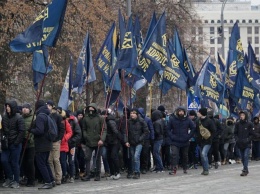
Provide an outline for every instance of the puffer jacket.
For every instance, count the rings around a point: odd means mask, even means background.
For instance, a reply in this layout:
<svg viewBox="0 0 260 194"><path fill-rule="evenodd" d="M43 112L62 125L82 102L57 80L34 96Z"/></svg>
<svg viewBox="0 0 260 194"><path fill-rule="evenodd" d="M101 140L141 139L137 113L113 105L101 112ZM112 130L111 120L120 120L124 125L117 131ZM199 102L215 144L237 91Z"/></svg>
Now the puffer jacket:
<svg viewBox="0 0 260 194"><path fill-rule="evenodd" d="M23 117L19 114L17 112L17 105L16 101L7 101L5 105L9 105L11 109L11 113L9 115L6 111L4 115L3 114L2 123L2 127L3 129L1 131L2 135L4 135L8 137L8 144L10 145L12 144L17 145L23 142L23 140L25 132L25 125Z"/></svg>
<svg viewBox="0 0 260 194"><path fill-rule="evenodd" d="M107 131L107 127L105 121L97 112L97 107L95 103L90 103L86 109L86 114L83 119L82 125L83 137L83 141L82 143L89 147L97 147L98 145L98 141L101 140L104 142L105 142ZM92 107L96 110L91 113L88 111L89 107Z"/></svg>
<svg viewBox="0 0 260 194"><path fill-rule="evenodd" d="M253 141L260 141L260 125L258 117L255 117L254 116L254 120L257 118L258 120L258 122L256 123L254 123L254 132L259 136L257 137L253 137Z"/></svg>
<svg viewBox="0 0 260 194"><path fill-rule="evenodd" d="M70 123L69 124L68 120L65 119L63 120L65 128L65 132L63 137L61 141L60 148L60 152L69 152L69 147L68 142L70 138L71 138L73 134Z"/></svg>
<svg viewBox="0 0 260 194"><path fill-rule="evenodd" d="M212 144L212 140L214 136L214 134L216 131L216 127L214 123L214 121L207 117L203 118L203 119L201 118L197 119L196 124L196 138L198 139L196 139L199 145L203 147L205 145L210 145ZM202 138L201 134L200 133L200 129L199 127L201 122L202 126L206 128L210 131L211 135L208 139L206 139Z"/></svg>
<svg viewBox="0 0 260 194"><path fill-rule="evenodd" d="M135 146L139 144L143 144L143 142L145 138L149 133L148 126L147 128L147 123L139 116L135 119L130 118L128 121L128 127L129 125L128 134L128 138L125 139L124 142L129 142L131 146ZM125 134L124 137L127 137ZM125 131L126 130L122 131L125 132Z"/></svg>
<svg viewBox="0 0 260 194"><path fill-rule="evenodd" d="M158 141L163 139L165 125L165 121L162 119L162 115L161 111L157 110L155 110L152 114L152 118L154 130L155 131L154 136L154 141Z"/></svg>
<svg viewBox="0 0 260 194"><path fill-rule="evenodd" d="M70 149L76 147L80 142L82 138L82 132L80 126L75 117L71 115L69 119L68 120L69 123L72 129L73 133L72 137L69 139L68 144L69 142L69 147Z"/></svg>
<svg viewBox="0 0 260 194"><path fill-rule="evenodd" d="M33 114L31 112L28 114L24 114L22 115L24 119L25 125L25 134L24 139L23 141L25 146L25 142L27 141L26 148L30 148L34 147L34 136L33 134L28 132L31 127L32 124L31 123L33 118ZM35 117L34 116L34 120L33 122L35 121ZM28 136L28 141L27 139Z"/></svg>
<svg viewBox="0 0 260 194"><path fill-rule="evenodd" d="M107 127L107 131L106 144L117 144L119 141L118 137L119 133L118 129L115 119L116 118L112 115L108 114L106 120Z"/></svg>
<svg viewBox="0 0 260 194"><path fill-rule="evenodd" d="M193 136L195 130L195 126L192 120L187 116L187 112L185 108L183 107L178 107L175 111L171 116L168 123L167 127L167 131L168 135L169 136L171 141L171 145L175 145L177 147L184 147L189 145L189 141ZM185 115L184 117L180 118L177 114L177 113L179 110L183 110Z"/></svg>
<svg viewBox="0 0 260 194"><path fill-rule="evenodd" d="M145 139L146 140L154 140L155 136L154 138L154 129L152 120L146 116L144 109L145 108L138 108L139 113L142 118L146 121L148 128L149 132L150 132Z"/></svg>

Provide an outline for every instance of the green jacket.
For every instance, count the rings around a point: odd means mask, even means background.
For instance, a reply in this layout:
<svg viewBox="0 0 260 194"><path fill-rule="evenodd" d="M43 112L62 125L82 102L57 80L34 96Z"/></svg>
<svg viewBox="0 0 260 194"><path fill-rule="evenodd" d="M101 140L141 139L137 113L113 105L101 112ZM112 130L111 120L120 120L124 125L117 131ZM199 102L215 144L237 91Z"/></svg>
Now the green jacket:
<svg viewBox="0 0 260 194"><path fill-rule="evenodd" d="M28 136L28 132L29 134L29 138L28 139L26 148L30 148L34 147L34 135L31 133L29 133L28 130L31 126L32 118L33 118L33 114L31 113L27 115L23 115L24 120L25 124L25 133L23 145L25 143ZM35 118L34 119L35 121Z"/></svg>
<svg viewBox="0 0 260 194"><path fill-rule="evenodd" d="M101 140L104 142L105 142L107 132L107 128L106 123L102 116L100 116L97 112L97 107L95 103L91 103L86 109L86 114L84 118L83 119L82 123L83 141L84 144L89 147L97 147L98 145L98 141ZM92 107L96 110L91 113L88 110L89 107ZM103 127L103 131L102 129Z"/></svg>

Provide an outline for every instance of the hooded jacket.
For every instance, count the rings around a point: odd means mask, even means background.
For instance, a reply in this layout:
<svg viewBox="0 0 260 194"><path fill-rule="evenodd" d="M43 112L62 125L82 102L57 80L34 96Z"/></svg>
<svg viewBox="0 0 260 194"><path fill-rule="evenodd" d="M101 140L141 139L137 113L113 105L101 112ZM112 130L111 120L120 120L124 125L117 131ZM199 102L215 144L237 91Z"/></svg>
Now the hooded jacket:
<svg viewBox="0 0 260 194"><path fill-rule="evenodd" d="M191 137L192 139L195 130L195 126L191 119L188 117L187 116L187 112L185 108L181 106L179 106L171 116L168 123L167 128L167 132L170 138L171 142L171 144L176 146L177 147L184 147L189 145L189 141ZM184 117L179 117L178 112L179 110L183 110L184 112Z"/></svg>
<svg viewBox="0 0 260 194"><path fill-rule="evenodd" d="M226 124L223 130L222 137L224 142L222 143L235 143L234 134L234 129L235 125L234 124L234 120L228 119L226 120Z"/></svg>
<svg viewBox="0 0 260 194"><path fill-rule="evenodd" d="M101 140L104 142L105 142L107 131L107 127L104 119L99 115L97 111L97 107L95 103L90 103L86 109L86 114L83 119L82 123L83 143L84 144L89 147L97 147L98 145L98 141ZM94 109L94 111L89 112L89 107L93 107Z"/></svg>
<svg viewBox="0 0 260 194"><path fill-rule="evenodd" d="M160 110L156 110L152 113L152 117L154 132L154 140L157 141L162 140L163 138L165 125L165 121L161 118L163 117L161 112Z"/></svg>
<svg viewBox="0 0 260 194"><path fill-rule="evenodd" d="M28 113L30 114L24 114L22 115L24 119L25 125L25 130L24 141L23 139L24 143L24 145L28 136L28 139L27 143L26 148L29 148L34 147L34 137L32 133L30 133L28 132L29 130L30 129L33 116L32 112ZM35 121L35 116L34 119ZM28 134L28 133L29 133L29 137Z"/></svg>
<svg viewBox="0 0 260 194"><path fill-rule="evenodd" d="M218 119L213 117L213 111L208 111L208 117L212 120L215 125L216 129L215 133L214 133L212 141L214 142L219 141L220 138L222 133L223 133L223 129L221 124L219 120Z"/></svg>
<svg viewBox="0 0 260 194"><path fill-rule="evenodd" d="M115 120L115 116L110 114L108 114L106 119L107 129L106 143L109 144L117 144L119 141L118 137L119 135L119 131Z"/></svg>
<svg viewBox="0 0 260 194"><path fill-rule="evenodd" d="M68 120L65 119L63 120L65 128L65 132L63 137L61 141L60 147L60 151L63 152L69 152L69 146L68 142L69 140L72 136L73 132L71 126L68 121Z"/></svg>
<svg viewBox="0 0 260 194"><path fill-rule="evenodd" d="M34 134L35 152L47 152L52 150L52 141L48 140L47 135L46 135L48 131L48 119L45 114L50 115L50 112L47 106L45 105L37 109L36 114L35 126L32 128L30 132ZM44 113L44 114L40 114L40 113Z"/></svg>
<svg viewBox="0 0 260 194"><path fill-rule="evenodd" d="M69 123L72 129L73 134L71 138L70 138L68 142L69 146L69 148L73 148L77 146L77 144L79 144L82 138L82 131L80 126L79 123L78 123L76 118L72 115L71 115L68 120Z"/></svg>
<svg viewBox="0 0 260 194"><path fill-rule="evenodd" d="M259 118L258 117L254 117L254 120L255 122L255 119L258 119L258 122L256 123L254 122L254 129L255 133L259 136L257 137L253 137L253 141L260 141L260 127Z"/></svg>
<svg viewBox="0 0 260 194"><path fill-rule="evenodd" d="M145 139L146 140L154 140L155 136L154 138L154 129L153 124L151 119L147 117L144 111L144 108L138 108L138 111L141 117L146 121L148 128L149 132L150 132Z"/></svg>
<svg viewBox="0 0 260 194"><path fill-rule="evenodd" d="M251 148L251 141L254 136L257 137L257 136L254 132L253 124L248 120L248 116L247 112L243 111L240 111L239 115L243 113L245 114L245 119L243 120L240 119L235 125L235 129L234 133L236 141L238 148L243 149L247 148Z"/></svg>
<svg viewBox="0 0 260 194"><path fill-rule="evenodd" d="M10 145L12 144L17 145L23 142L23 140L25 132L25 125L24 120L21 115L17 113L17 105L16 101L7 101L5 105L9 105L11 110L11 112L9 115L6 111L4 115L3 114L2 123L2 128L1 132L3 136L4 135L8 137L8 144Z"/></svg>

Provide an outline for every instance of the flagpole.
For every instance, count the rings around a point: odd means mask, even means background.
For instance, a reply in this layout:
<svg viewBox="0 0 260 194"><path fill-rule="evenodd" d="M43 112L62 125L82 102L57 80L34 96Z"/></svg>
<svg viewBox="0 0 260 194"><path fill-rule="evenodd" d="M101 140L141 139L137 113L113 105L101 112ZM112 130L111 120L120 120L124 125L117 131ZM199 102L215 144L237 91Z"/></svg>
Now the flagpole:
<svg viewBox="0 0 260 194"><path fill-rule="evenodd" d="M130 17L131 13L131 0L127 0L127 16Z"/></svg>

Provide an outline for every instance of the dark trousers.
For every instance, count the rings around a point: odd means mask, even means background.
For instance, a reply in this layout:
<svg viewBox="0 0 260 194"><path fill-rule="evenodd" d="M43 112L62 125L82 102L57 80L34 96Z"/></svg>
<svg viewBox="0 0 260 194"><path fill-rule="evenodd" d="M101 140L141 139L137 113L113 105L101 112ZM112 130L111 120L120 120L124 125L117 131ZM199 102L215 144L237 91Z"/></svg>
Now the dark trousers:
<svg viewBox="0 0 260 194"><path fill-rule="evenodd" d="M115 175L119 173L120 172L119 165L119 159L118 155L119 151L119 144L108 144L107 147L107 157L110 170L110 174L113 175Z"/></svg>
<svg viewBox="0 0 260 194"><path fill-rule="evenodd" d="M127 169L128 173L132 173L133 172L132 161L130 152L130 148L128 148L124 145L122 146L123 148L123 152L124 164Z"/></svg>
<svg viewBox="0 0 260 194"><path fill-rule="evenodd" d="M34 163L35 153L35 148L33 147L29 148L26 148L24 154L22 164L22 170L24 174L25 178L26 176L28 180L28 183L31 183L35 181L35 167Z"/></svg>
<svg viewBox="0 0 260 194"><path fill-rule="evenodd" d="M86 167L85 172L86 176L89 176L90 174L90 165L93 151L95 151L95 160L93 160L95 164L92 165L95 166L95 172L98 174L100 174L101 168L101 152L102 147L90 147L83 145L82 144L82 148L84 152L85 156Z"/></svg>
<svg viewBox="0 0 260 194"><path fill-rule="evenodd" d="M215 162L219 162L219 141L216 141L212 142L212 144L208 154L209 162L210 165L212 162L212 155L214 156L214 160Z"/></svg>
<svg viewBox="0 0 260 194"><path fill-rule="evenodd" d="M67 174L67 160L68 152L61 151L60 154L60 160L62 172L62 176L65 177Z"/></svg>
<svg viewBox="0 0 260 194"><path fill-rule="evenodd" d="M150 144L150 140L145 140L142 148L141 156L140 160L141 158L141 169L144 170L149 170L150 154L151 149Z"/></svg>
<svg viewBox="0 0 260 194"><path fill-rule="evenodd" d="M189 157L189 163L192 164L198 164L199 156L198 144L194 141L191 141L189 147L188 155Z"/></svg>
<svg viewBox="0 0 260 194"><path fill-rule="evenodd" d="M68 151L68 163L67 170L68 168L67 172L69 173L70 177L73 177L74 179L75 173L75 158L76 158L75 156L77 148L71 148L70 149L69 153ZM70 151L73 150L74 149L75 149L75 151L73 155L72 155Z"/></svg>
<svg viewBox="0 0 260 194"><path fill-rule="evenodd" d="M181 159L182 163L182 165L183 169L185 170L187 169L188 157L188 152L189 146L181 147L177 147L173 145L171 145L172 153L172 167L174 168L178 166L180 157L180 152L182 157Z"/></svg>
<svg viewBox="0 0 260 194"><path fill-rule="evenodd" d="M79 172L85 172L85 158L84 153L81 146L78 146L76 150L75 151L75 168L76 174L79 174Z"/></svg>
<svg viewBox="0 0 260 194"><path fill-rule="evenodd" d="M171 146L169 145L162 145L161 151L162 153L162 158L163 166L166 168L170 166L171 164Z"/></svg>
<svg viewBox="0 0 260 194"><path fill-rule="evenodd" d="M38 169L45 183L50 183L54 181L53 175L50 167L48 161L49 156L50 152L38 152L35 154L35 158Z"/></svg>

